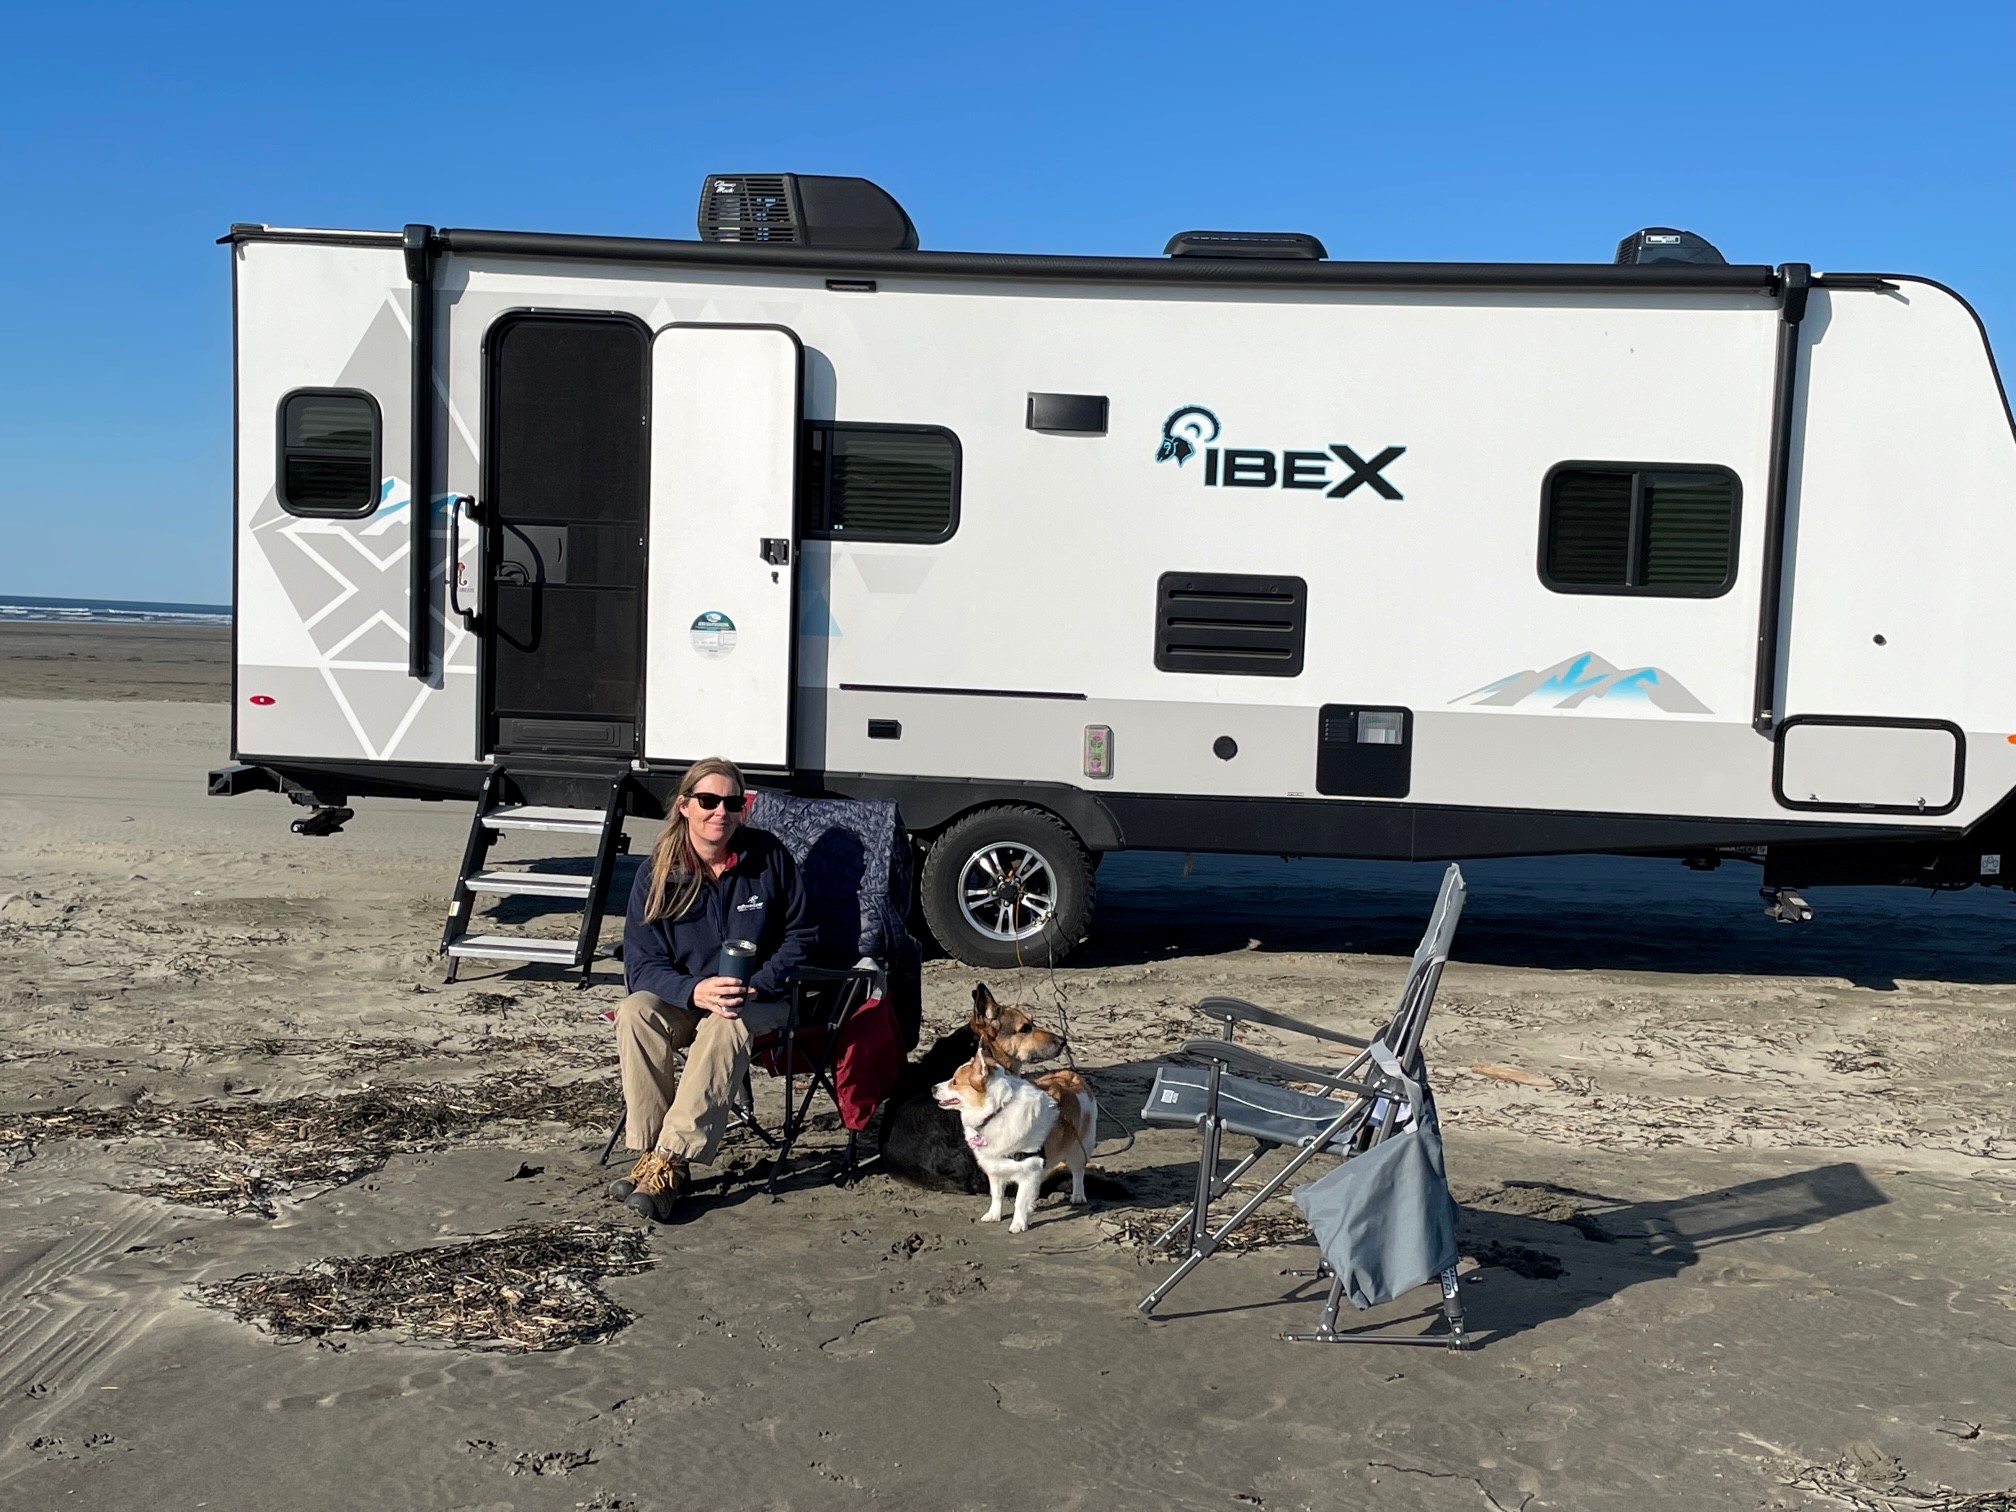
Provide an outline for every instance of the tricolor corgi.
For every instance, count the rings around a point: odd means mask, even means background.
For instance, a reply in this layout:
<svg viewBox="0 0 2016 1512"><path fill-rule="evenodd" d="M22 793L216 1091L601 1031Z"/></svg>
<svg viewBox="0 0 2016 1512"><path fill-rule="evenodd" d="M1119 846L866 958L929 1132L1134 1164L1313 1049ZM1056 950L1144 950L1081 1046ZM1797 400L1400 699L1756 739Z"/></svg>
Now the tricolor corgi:
<svg viewBox="0 0 2016 1512"><path fill-rule="evenodd" d="M937 1105L956 1112L979 1169L987 1178L991 1202L981 1221L1001 1219L1006 1188L1012 1182L1017 1189L1010 1232L1025 1232L1045 1172L1061 1166L1071 1173L1073 1206L1086 1203L1085 1166L1096 1141L1097 1106L1088 1086L1075 1071L1056 1071L1043 1078L1044 1087L990 1065L983 1054L977 1054L949 1078L932 1089Z"/></svg>

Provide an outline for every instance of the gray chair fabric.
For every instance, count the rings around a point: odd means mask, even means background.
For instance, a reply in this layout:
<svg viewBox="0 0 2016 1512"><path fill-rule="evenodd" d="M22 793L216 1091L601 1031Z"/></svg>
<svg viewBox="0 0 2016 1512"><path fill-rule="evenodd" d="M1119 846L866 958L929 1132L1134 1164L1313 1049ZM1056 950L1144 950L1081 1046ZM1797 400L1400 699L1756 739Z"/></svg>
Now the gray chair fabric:
<svg viewBox="0 0 2016 1512"><path fill-rule="evenodd" d="M1227 1074L1219 1079L1218 1106L1225 1130L1280 1146L1299 1146L1313 1141L1352 1108L1349 1103ZM1164 1065L1158 1068L1141 1116L1147 1122L1195 1127L1209 1109L1209 1071L1204 1068ZM1349 1127L1326 1142L1325 1153L1347 1154L1355 1130Z"/></svg>
<svg viewBox="0 0 2016 1512"><path fill-rule="evenodd" d="M1354 1307L1361 1310L1381 1305L1441 1276L1457 1265L1456 1208L1447 1186L1441 1139L1431 1103L1411 1128L1398 1132L1299 1188L1291 1195L1312 1228L1320 1252Z"/></svg>

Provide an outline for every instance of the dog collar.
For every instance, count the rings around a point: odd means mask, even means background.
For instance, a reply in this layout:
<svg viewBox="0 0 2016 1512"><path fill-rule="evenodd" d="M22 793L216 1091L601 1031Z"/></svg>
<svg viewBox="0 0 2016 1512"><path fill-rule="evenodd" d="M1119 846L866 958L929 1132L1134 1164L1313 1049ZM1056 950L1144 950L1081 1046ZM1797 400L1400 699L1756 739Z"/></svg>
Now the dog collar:
<svg viewBox="0 0 2016 1512"><path fill-rule="evenodd" d="M988 1143L980 1131L1004 1110L1005 1105L993 1110L977 1125L966 1133L966 1140L970 1147L976 1149L985 1148Z"/></svg>

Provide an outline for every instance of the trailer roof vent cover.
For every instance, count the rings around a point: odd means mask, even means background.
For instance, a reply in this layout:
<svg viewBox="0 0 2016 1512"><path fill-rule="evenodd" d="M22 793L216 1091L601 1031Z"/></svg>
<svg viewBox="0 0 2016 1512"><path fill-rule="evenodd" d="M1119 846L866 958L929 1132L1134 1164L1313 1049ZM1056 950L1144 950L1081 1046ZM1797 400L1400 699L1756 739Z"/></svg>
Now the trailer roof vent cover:
<svg viewBox="0 0 2016 1512"><path fill-rule="evenodd" d="M698 231L704 241L804 246L855 251L915 250L919 244L915 227L900 205L882 188L862 178L783 174L709 175L703 185L698 214Z"/></svg>
<svg viewBox="0 0 2016 1512"><path fill-rule="evenodd" d="M1164 248L1165 255L1174 258L1320 260L1328 255L1319 239L1307 233L1210 231L1195 230L1179 233L1171 238Z"/></svg>
<svg viewBox="0 0 2016 1512"><path fill-rule="evenodd" d="M1618 245L1615 262L1621 265L1673 263L1713 266L1726 266L1724 255L1705 239L1693 233L1666 227L1652 227L1639 230L1625 237Z"/></svg>

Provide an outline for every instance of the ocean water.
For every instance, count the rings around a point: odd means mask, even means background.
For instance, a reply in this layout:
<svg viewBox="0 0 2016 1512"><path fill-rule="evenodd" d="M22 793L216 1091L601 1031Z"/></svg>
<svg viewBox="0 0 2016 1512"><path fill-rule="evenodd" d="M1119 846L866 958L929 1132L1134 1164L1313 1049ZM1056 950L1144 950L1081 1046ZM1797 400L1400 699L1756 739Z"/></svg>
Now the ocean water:
<svg viewBox="0 0 2016 1512"><path fill-rule="evenodd" d="M86 623L230 625L233 613L228 605L56 598L0 593L0 624L23 621Z"/></svg>

